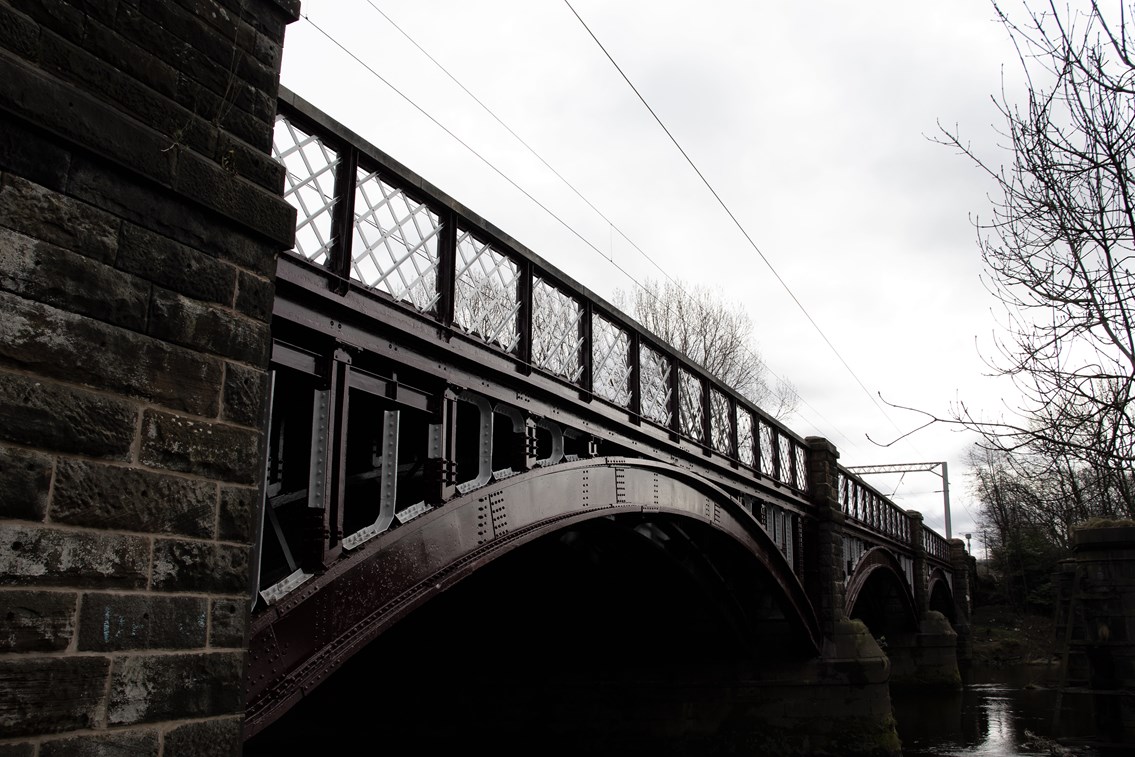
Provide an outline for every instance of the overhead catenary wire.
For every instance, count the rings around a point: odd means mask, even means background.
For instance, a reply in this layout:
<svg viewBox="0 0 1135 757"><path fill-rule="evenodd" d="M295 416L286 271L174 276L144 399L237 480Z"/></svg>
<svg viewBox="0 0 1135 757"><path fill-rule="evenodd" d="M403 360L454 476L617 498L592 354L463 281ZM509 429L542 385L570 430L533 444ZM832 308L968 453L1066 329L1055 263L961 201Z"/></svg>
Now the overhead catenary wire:
<svg viewBox="0 0 1135 757"><path fill-rule="evenodd" d="M419 44L415 39L383 11L371 0L364 0L370 7L380 15L412 45L515 139L546 168L553 174L592 210L604 220L613 231L617 233L626 241L645 259L650 263L668 280L680 287L680 282L674 278L606 215L526 141L504 121L486 104L432 55Z"/></svg>
<svg viewBox="0 0 1135 757"><path fill-rule="evenodd" d="M310 18L310 14L301 14L301 18L327 40L387 87L410 106L453 139L487 167L614 267L629 280L642 289L647 289L635 276L612 258L606 255L580 232L506 174L492 162L422 107L331 34ZM810 410L823 420L826 425L833 430L853 447L859 446L793 388L793 393ZM611 223L612 227L629 242L670 280L675 281L659 265ZM763 366L778 380L783 381L761 358L757 356ZM596 212L606 220L606 216L595 208ZM595 207L580 195L589 206ZM681 283L674 281L676 285L681 289ZM558 176L557 172L549 166L550 170Z"/></svg>
<svg viewBox="0 0 1135 757"><path fill-rule="evenodd" d="M607 223L610 229L618 234L652 265L688 299L693 299L679 280L674 277L648 253L644 250L620 228L613 221L487 105L386 13L379 8L373 0L364 1L495 121L590 208ZM795 397L852 446L857 446L847 435L811 404L787 381L775 372L759 354L746 345L746 349L773 378L789 389ZM622 267L615 265L621 272L642 291L655 298L663 308L669 310L669 303L662 301L645 285ZM614 265L613 255L605 255L606 260ZM576 229L571 229L581 240L582 236ZM405 100L410 99L402 93L398 92ZM382 82L394 89L386 80ZM592 248L598 251L596 246L589 243ZM567 224L557 218L560 223Z"/></svg>
<svg viewBox="0 0 1135 757"><path fill-rule="evenodd" d="M872 394L772 264L722 198L671 132L606 48L571 4L570 0L563 0L569 9L667 136L758 256L806 318L839 361L879 411L897 431L902 431L879 402Z"/></svg>

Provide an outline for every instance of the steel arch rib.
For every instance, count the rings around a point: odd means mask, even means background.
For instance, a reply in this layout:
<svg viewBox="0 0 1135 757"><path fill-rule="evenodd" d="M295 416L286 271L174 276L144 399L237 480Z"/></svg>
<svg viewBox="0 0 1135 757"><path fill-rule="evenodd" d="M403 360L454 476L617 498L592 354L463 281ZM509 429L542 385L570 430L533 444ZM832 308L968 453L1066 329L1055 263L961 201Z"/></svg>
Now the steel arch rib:
<svg viewBox="0 0 1135 757"><path fill-rule="evenodd" d="M245 734L250 737L271 723L360 649L415 608L498 557L537 538L579 522L619 513L656 512L696 519L730 535L763 565L815 650L820 648L820 632L816 615L800 583L773 542L749 513L719 488L687 470L663 463L635 459L599 458L541 468L478 489L378 537L299 588L253 620L250 643L250 668L247 686Z"/></svg>
<svg viewBox="0 0 1135 757"><path fill-rule="evenodd" d="M911 587L905 579L903 570L893 553L885 547L874 547L863 554L856 566L853 575L849 578L845 594L845 613L849 618L869 577L878 570L886 571L901 588L900 595L911 619L917 624L918 619Z"/></svg>

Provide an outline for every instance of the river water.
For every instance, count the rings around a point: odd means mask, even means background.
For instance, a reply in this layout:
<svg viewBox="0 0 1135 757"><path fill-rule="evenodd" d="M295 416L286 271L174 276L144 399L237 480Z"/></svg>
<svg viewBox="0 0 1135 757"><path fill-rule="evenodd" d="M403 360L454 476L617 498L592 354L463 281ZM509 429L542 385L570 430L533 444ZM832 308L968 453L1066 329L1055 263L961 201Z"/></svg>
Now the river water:
<svg viewBox="0 0 1135 757"><path fill-rule="evenodd" d="M892 699L905 757L1004 757L1065 755L1069 757L1110 757L1135 751L1107 749L1098 745L1091 700L1088 695L1067 693L1060 697L1061 717L1053 724L1058 692L1048 683L1050 675L1044 666L1019 666L999 669L973 670L969 672L966 687L960 692L905 692L893 694Z"/></svg>

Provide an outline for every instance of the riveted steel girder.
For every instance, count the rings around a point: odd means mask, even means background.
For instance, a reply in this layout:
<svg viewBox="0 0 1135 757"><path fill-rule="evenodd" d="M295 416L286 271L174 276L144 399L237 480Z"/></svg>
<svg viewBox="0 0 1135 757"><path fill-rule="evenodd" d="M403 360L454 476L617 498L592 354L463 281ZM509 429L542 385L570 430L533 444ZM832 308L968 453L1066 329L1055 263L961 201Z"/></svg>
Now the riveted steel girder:
<svg viewBox="0 0 1135 757"><path fill-rule="evenodd" d="M694 474L668 464L635 459L601 458L536 469L469 493L371 541L286 596L254 620L251 637L245 736L250 736L267 726L364 646L418 606L500 556L543 535L583 521L621 513L660 513L697 520L729 535L751 554L779 590L786 612L818 651L820 640L819 623L806 594L779 550L750 513L722 490Z"/></svg>

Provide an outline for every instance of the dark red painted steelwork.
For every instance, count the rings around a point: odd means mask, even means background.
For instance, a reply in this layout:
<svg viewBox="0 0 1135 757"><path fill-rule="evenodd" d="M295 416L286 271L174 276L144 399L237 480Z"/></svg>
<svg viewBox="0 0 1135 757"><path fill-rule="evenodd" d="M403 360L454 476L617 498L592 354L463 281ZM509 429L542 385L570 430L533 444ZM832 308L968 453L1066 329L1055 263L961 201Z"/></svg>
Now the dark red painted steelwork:
<svg viewBox="0 0 1135 757"><path fill-rule="evenodd" d="M665 464L633 459L595 459L536 470L484 488L456 500L370 542L348 560L342 560L257 617L252 628L246 733L250 736L267 725L386 628L430 598L496 558L540 536L584 520L634 512L660 513L698 520L728 534L748 551L778 587L787 615L818 651L820 641L817 620L798 580L769 537L727 493L684 470Z"/></svg>
<svg viewBox="0 0 1135 757"><path fill-rule="evenodd" d="M281 256L277 273L272 356L282 410L307 430L271 428L275 466L295 464L295 451L279 440L311 439L298 458L321 475L294 470L286 488L278 469L269 492L266 538L296 541L297 583L265 583L284 587L256 605L252 625L246 734L258 732L385 630L430 598L493 560L539 537L590 519L635 512L697 521L728 535L772 582L788 615L816 650L822 644L816 614L797 577L812 559L801 524L815 518L805 473L809 451L803 440L515 240L309 105L285 91L280 112L335 153L333 197L319 197L329 210L327 254ZM361 175L374 172L414 203L428 205L437 238L434 298L427 308L365 285L351 273L359 221L356 190ZM359 472L346 464L358 447L351 435L352 422L370 442L386 419L397 417L401 432L374 453L400 452L401 439L428 440L430 451L412 448L393 481L414 487L423 501L398 512L411 512L344 547L348 490L394 474L376 463ZM458 228L493 248L516 275L516 346L510 349L458 323L460 266ZM845 532L870 548L847 589L850 603L873 569L903 570L887 550L906 555L911 544L903 511L870 488L844 474L839 499L847 518ZM577 379L533 361L535 277L562 294L569 310L579 307ZM627 387L620 387L618 403L596 393L595 337L597 316L625 337ZM639 356L649 349L665 362L670 418L657 421L643 414L645 370ZM493 442L508 451L462 448L458 438L477 447L476 420L461 429L458 416L474 407L511 423ZM570 437L581 459L535 468L540 434ZM699 423L682 425L681 376L702 408ZM741 458L738 413L751 416L751 447ZM325 399L326 414L300 419L291 403L312 404ZM780 548L761 525L774 509L780 529ZM299 508L304 516L281 524L276 508ZM950 570L939 549L929 549L925 562ZM489 456L496 472L473 481ZM728 408L728 418L714 417L714 397ZM375 417L357 417L351 407L377 408ZM458 460L483 456L463 470Z"/></svg>

